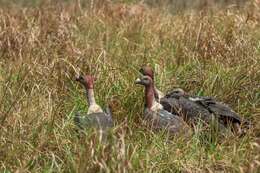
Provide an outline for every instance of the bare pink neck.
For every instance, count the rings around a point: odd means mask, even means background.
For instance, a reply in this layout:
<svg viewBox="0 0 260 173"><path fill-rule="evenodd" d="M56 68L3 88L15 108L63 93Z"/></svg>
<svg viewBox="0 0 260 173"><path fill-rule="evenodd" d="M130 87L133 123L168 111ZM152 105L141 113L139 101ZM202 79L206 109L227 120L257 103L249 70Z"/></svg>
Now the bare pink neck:
<svg viewBox="0 0 260 173"><path fill-rule="evenodd" d="M152 108L154 100L154 86L152 85L148 86L146 86L145 89L145 103L147 108L150 109Z"/></svg>
<svg viewBox="0 0 260 173"><path fill-rule="evenodd" d="M94 90L92 89L86 89L87 91L87 99L89 106L92 105L96 104L96 103L94 95Z"/></svg>

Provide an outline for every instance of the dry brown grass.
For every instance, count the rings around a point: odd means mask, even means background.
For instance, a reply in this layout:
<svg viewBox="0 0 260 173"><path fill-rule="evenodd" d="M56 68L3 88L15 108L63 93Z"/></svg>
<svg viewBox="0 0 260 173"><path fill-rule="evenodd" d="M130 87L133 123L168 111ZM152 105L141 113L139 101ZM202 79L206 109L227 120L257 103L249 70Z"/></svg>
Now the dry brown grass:
<svg viewBox="0 0 260 173"><path fill-rule="evenodd" d="M256 0L242 9L229 9L214 11L188 12L172 15L165 10L150 8L141 4L134 5L128 4L108 4L104 6L97 3L90 8L81 6L77 3L58 3L50 2L40 3L33 7L23 7L13 4L0 7L0 145L0 169L4 172L92 172L100 171L109 172L218 172L257 172L260 168L260 133L260 106L260 62L260 7ZM239 138L233 136L220 139L211 136L211 140L203 139L200 132L195 133L190 140L174 139L167 144L163 134L155 134L138 124L143 110L142 89L133 85L139 67L144 64L150 64L155 67L157 74L157 85L164 91L176 87L181 87L194 94L211 95L229 104L239 113L253 122L254 126L246 136ZM84 91L74 81L74 76L77 71L84 73L91 73L97 76L96 95L98 102L103 105L112 100L114 117L118 125L111 133L109 145L100 144L91 132L83 138L78 138L71 120L75 112L86 109ZM126 9L122 14L121 5Z"/></svg>

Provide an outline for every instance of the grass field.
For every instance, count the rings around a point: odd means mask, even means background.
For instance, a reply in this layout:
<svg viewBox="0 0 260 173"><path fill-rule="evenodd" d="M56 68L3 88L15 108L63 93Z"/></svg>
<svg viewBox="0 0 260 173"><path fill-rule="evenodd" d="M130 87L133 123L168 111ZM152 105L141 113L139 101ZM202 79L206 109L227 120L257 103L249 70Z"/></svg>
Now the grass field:
<svg viewBox="0 0 260 173"><path fill-rule="evenodd" d="M163 8L158 8L132 3L112 3L102 4L96 1L90 5L81 5L77 3L43 1L29 6L25 6L3 1L0 10L0 170L7 173L12 172L246 172L260 172L260 22L260 4L255 0L239 9L233 8L196 11L187 10L173 15ZM140 66L150 64L156 71L156 84L164 92L176 87L180 87L193 94L213 96L228 104L244 117L252 121L253 126L246 135L240 138L235 136L203 138L203 134L197 129L189 140L178 136L167 143L162 133L153 133L140 123L143 110L143 88L134 85ZM73 124L73 117L77 111L86 111L87 107L83 88L74 81L77 72L94 74L98 79L95 86L97 102L103 106L110 103L113 109L113 117L117 125L111 133L110 144L100 144L93 132L83 137L79 138Z"/></svg>

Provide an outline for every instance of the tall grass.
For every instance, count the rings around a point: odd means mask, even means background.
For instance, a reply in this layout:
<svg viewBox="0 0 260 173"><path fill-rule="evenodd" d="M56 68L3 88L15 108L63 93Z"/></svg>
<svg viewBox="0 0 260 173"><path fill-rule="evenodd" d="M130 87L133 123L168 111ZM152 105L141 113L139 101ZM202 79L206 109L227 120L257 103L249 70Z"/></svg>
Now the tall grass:
<svg viewBox="0 0 260 173"><path fill-rule="evenodd" d="M259 5L256 1L250 3L242 9L226 9L217 11L185 12L173 15L160 8L149 8L145 5L139 4L100 3L96 1L90 6L81 6L77 3L69 2L48 2L22 7L13 3L1 6L0 13L0 157L0 169L5 172L165 172L258 172L260 164L260 109L259 105L260 97L260 52ZM200 131L195 131L191 139L177 138L166 141L164 133L153 133L141 124L143 108L143 92L141 87L137 87L132 83L138 75L138 69L145 64L151 64L156 70L156 84L165 92L175 87L180 87L193 94L210 95L228 104L244 117L251 120L255 126L243 137L231 136L209 140L202 138ZM108 144L100 144L94 133L89 133L84 137L79 138L72 121L75 112L87 110L84 91L73 79L77 72L94 74L98 79L95 85L97 102L103 106L109 103L113 106L113 117L117 125L111 133Z"/></svg>

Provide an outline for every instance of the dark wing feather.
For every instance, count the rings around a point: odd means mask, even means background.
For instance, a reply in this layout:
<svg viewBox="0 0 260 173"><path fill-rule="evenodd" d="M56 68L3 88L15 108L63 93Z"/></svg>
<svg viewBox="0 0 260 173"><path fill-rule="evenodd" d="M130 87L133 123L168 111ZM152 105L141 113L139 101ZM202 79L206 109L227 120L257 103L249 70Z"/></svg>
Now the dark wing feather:
<svg viewBox="0 0 260 173"><path fill-rule="evenodd" d="M185 121L187 121L191 123L195 123L199 120L202 120L206 122L209 122L214 118L212 114L206 109L202 106L192 101L191 101L185 97L178 95L173 95L177 93L172 93L174 94L167 95L165 98L161 99L160 103L163 105L164 109L174 114L184 117Z"/></svg>
<svg viewBox="0 0 260 173"><path fill-rule="evenodd" d="M157 112L158 116L160 116L160 120L159 122L161 127L166 127L170 133L171 133L175 134L180 132L181 131L186 130L184 129L188 128L187 124L184 122L182 118L176 115L172 114L165 110L161 110Z"/></svg>
<svg viewBox="0 0 260 173"><path fill-rule="evenodd" d="M195 103L191 101L185 97L180 97L179 102L179 103L181 106L182 111L184 115L184 117L191 121L193 123L199 121L197 120L201 121L201 120L206 122L207 123L211 122L214 118L214 116L206 109L202 106Z"/></svg>
<svg viewBox="0 0 260 173"><path fill-rule="evenodd" d="M152 111L146 110L145 113L145 120L151 123L153 129L157 130L161 130L165 129L171 133L172 134L176 134L184 130L189 128L187 124L184 122L182 118L167 111L162 109L161 109L157 111Z"/></svg>
<svg viewBox="0 0 260 173"><path fill-rule="evenodd" d="M228 106L220 102L218 102L214 99L209 97L195 97L195 102L203 106L211 112L216 115L219 115L221 119L222 118L227 118L231 121L234 122L241 123L241 119L239 115L235 112Z"/></svg>
<svg viewBox="0 0 260 173"><path fill-rule="evenodd" d="M74 118L74 122L79 128L83 129L88 128L93 128L91 127L103 129L109 128L113 126L113 122L112 119L105 113L101 112L99 113L94 113L85 115L81 115L77 114L76 115Z"/></svg>
<svg viewBox="0 0 260 173"><path fill-rule="evenodd" d="M178 114L181 108L181 105L179 104L179 100L173 97L170 97L168 98L165 97L161 99L160 102L160 103L164 108L166 110L169 112L173 113L174 114Z"/></svg>

